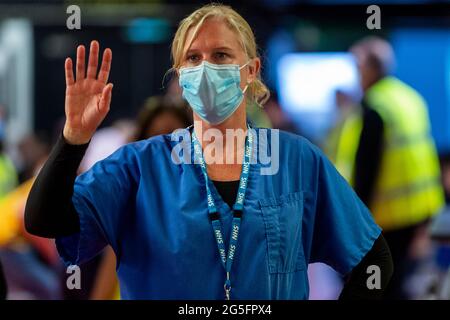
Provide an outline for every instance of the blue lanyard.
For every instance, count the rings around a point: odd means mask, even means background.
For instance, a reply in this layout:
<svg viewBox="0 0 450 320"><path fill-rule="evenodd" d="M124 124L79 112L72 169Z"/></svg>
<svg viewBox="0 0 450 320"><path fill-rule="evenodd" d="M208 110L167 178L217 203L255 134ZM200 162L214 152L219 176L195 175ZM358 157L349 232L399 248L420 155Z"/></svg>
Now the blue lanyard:
<svg viewBox="0 0 450 320"><path fill-rule="evenodd" d="M237 244L242 216L243 204L247 187L252 149L253 139L249 125L245 142L244 158L238 191L235 203L233 207L233 217L230 242L227 256L223 235L222 228L218 211L215 205L211 190L210 181L207 172L206 165L204 160L201 146L193 130L192 139L194 146L194 151L203 173L205 181L207 196L208 211L222 264L226 273L226 280L224 285L225 295L227 300L230 300L231 284L230 277L230 273L233 262Z"/></svg>

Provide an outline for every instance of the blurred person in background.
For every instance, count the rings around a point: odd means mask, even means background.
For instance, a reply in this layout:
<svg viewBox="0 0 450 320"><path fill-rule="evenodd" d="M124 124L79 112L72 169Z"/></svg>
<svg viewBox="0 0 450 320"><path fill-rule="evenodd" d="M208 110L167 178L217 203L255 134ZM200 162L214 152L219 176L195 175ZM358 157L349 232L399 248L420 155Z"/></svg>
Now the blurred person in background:
<svg viewBox="0 0 450 320"><path fill-rule="evenodd" d="M18 179L16 171L12 161L6 153L4 147L5 141L6 113L4 108L0 104L0 201L12 190L16 187L18 183ZM5 215L0 211L0 245L3 241L3 239L9 238L9 235L14 231L12 231L14 223L9 217Z"/></svg>
<svg viewBox="0 0 450 320"><path fill-rule="evenodd" d="M354 44L350 50L356 58L362 87L364 94L362 105L361 132L354 131L347 135L341 135L342 145L356 145L352 142L347 143L346 139L358 141L357 146L354 168L350 178L357 194L370 209L377 223L381 226L392 253L394 264L394 275L386 293L386 298L405 299L409 297L404 289L404 281L412 271L409 252L412 246L419 239L415 236L424 235L424 227L431 217L438 213L444 202L442 187L440 181L439 163L431 133L426 103L419 93L398 79L390 75L394 62L394 53L388 41L375 37L368 37Z"/></svg>
<svg viewBox="0 0 450 320"><path fill-rule="evenodd" d="M441 155L440 160L441 164L442 180L445 196L445 201L448 207L449 205L450 207L450 152L448 152Z"/></svg>
<svg viewBox="0 0 450 320"><path fill-rule="evenodd" d="M35 179L32 178L23 183L0 199L0 257L3 262L6 281L8 284L8 299L61 299L61 288L59 284L59 276L62 265L57 253L56 248L53 241L31 235L24 229L23 214L27 197L33 183Z"/></svg>
<svg viewBox="0 0 450 320"><path fill-rule="evenodd" d="M4 146L5 142L6 126L6 112L5 108L0 105L0 198L7 193L17 186L18 182L17 173L13 163L8 155L6 154Z"/></svg>
<svg viewBox="0 0 450 320"><path fill-rule="evenodd" d="M137 141L147 139L154 136L162 134L168 134L180 128L185 128L192 124L192 115L187 104L183 99L179 100L174 100L172 94L168 93L164 96L155 96L148 98L145 102L138 115L136 133L132 141Z"/></svg>
<svg viewBox="0 0 450 320"><path fill-rule="evenodd" d="M23 228L23 214L27 197L37 173L48 156L48 145L43 139L34 134L29 134L20 141L18 148L25 165L21 176L24 181L18 186L11 188L0 197L0 257L3 262L6 281L8 285L8 299L61 299L61 289L59 283L59 272L62 266L57 254L55 245L53 241L31 235Z"/></svg>
<svg viewBox="0 0 450 320"><path fill-rule="evenodd" d="M18 169L19 183L22 183L34 177L40 169L45 162L48 156L50 150L49 145L49 140L44 134L38 133L31 133L23 137L19 142L17 146L19 156L18 163Z"/></svg>
<svg viewBox="0 0 450 320"><path fill-rule="evenodd" d="M33 179L25 180L35 173L46 158L48 147L45 142L34 135L29 135L21 141L20 150L26 164L26 172L22 177L25 181L17 187L19 180L14 166L8 155L4 151L6 120L6 113L4 108L0 108L0 258L3 262L3 268L0 268L0 273L4 272L4 275L0 274L0 294L6 298L6 291L1 289L8 285L8 298L31 298L42 299L59 298L56 272L53 268L59 261L54 245L51 241L28 234L23 227L23 215L25 204Z"/></svg>
<svg viewBox="0 0 450 320"><path fill-rule="evenodd" d="M4 152L5 123L5 108L0 105L0 198L2 197L9 191L17 184L17 175L14 167L10 159ZM0 300L6 299L7 293L7 285L3 270L1 259L0 260ZM0 235L2 232L0 229ZM1 213L0 216L1 219Z"/></svg>
<svg viewBox="0 0 450 320"><path fill-rule="evenodd" d="M443 211L437 216L433 220L430 227L430 232L432 239L436 244L435 263L436 269L434 280L431 285L428 293L432 298L450 300L450 152L447 151L440 155L440 159L442 176L442 182L445 195L446 205Z"/></svg>

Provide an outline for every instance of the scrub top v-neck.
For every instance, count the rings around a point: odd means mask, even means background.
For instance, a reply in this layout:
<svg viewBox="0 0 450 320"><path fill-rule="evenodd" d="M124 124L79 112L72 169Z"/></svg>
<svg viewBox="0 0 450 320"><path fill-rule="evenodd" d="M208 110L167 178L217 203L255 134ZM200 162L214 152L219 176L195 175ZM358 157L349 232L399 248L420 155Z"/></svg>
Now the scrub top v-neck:
<svg viewBox="0 0 450 320"><path fill-rule="evenodd" d="M80 264L94 257L107 245L111 245L117 256L117 268L122 299L223 299L225 275L219 256L216 243L209 218L205 182L199 165L173 161L172 151L178 143L171 135L163 135L124 146L108 158L97 163L93 168L76 179L72 201L80 219L80 233L56 239L58 249L66 264ZM267 149L276 161L274 175L262 174L265 164L258 161L250 166L238 244L231 272L233 287L232 299L307 299L309 293L307 273L308 262L324 262L342 274L350 272L370 249L382 230L374 222L369 211L318 148L302 137L281 131L277 134L270 129L254 129L257 136L254 148ZM224 240L228 246L233 213L213 186L211 192L221 220ZM279 147L278 157L272 154Z"/></svg>

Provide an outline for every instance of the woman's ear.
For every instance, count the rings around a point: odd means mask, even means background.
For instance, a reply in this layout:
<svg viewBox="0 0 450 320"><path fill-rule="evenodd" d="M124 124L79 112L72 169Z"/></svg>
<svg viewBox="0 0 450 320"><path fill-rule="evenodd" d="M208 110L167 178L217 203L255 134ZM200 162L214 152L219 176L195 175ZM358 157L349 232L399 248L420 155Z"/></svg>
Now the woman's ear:
<svg viewBox="0 0 450 320"><path fill-rule="evenodd" d="M259 58L255 58L251 60L248 66L248 72L247 79L247 83L250 83L254 81L257 77L260 71L261 63Z"/></svg>

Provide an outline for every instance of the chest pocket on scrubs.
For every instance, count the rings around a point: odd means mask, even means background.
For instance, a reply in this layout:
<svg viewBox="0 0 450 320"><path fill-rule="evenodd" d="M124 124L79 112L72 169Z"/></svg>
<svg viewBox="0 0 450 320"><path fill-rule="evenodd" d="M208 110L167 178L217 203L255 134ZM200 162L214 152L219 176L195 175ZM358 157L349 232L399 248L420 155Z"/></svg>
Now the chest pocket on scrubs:
<svg viewBox="0 0 450 320"><path fill-rule="evenodd" d="M296 192L278 197L268 198L259 200L261 207L262 216L264 221L268 247L269 273L287 273L305 269L306 266L304 257L302 241L303 192Z"/></svg>

